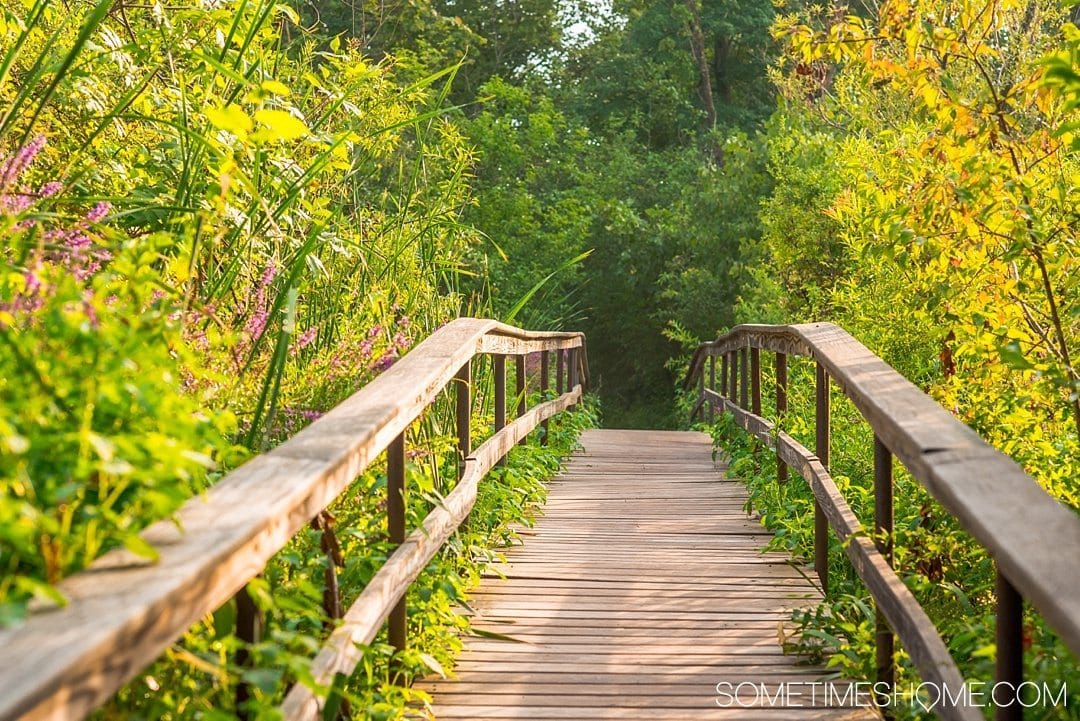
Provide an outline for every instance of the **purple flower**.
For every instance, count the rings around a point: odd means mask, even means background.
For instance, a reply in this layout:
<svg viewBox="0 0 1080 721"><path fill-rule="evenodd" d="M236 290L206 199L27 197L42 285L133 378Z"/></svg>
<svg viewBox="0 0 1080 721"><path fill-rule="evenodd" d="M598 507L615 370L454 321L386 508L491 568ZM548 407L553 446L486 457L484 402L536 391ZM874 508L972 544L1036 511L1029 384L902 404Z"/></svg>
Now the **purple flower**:
<svg viewBox="0 0 1080 721"><path fill-rule="evenodd" d="M257 309L248 320L245 326L245 330L255 339L258 339L264 332L270 314L264 309Z"/></svg>
<svg viewBox="0 0 1080 721"><path fill-rule="evenodd" d="M317 336L318 331L318 327L312 327L300 334L296 339L295 344L291 349L291 353L295 355L314 341Z"/></svg>
<svg viewBox="0 0 1080 721"><path fill-rule="evenodd" d="M40 188L38 193L41 198L50 197L58 193L64 186L58 181L52 181L47 183Z"/></svg>
<svg viewBox="0 0 1080 721"><path fill-rule="evenodd" d="M29 193L23 192L20 193L0 195L0 210L9 215L16 215L24 211L32 205L33 199Z"/></svg>
<svg viewBox="0 0 1080 721"><path fill-rule="evenodd" d="M88 289L83 293L83 306L92 329L98 329L100 325L98 316L95 308L93 304L93 291Z"/></svg>
<svg viewBox="0 0 1080 721"><path fill-rule="evenodd" d="M316 339L318 332L318 327L312 327L302 333L297 339L297 345L299 349L303 349L312 343Z"/></svg>
<svg viewBox="0 0 1080 721"><path fill-rule="evenodd" d="M261 337L266 327L269 317L267 306L267 291L278 273L276 266L271 262L262 273L256 292L256 298L254 304L254 311L245 325L245 330L256 340Z"/></svg>
<svg viewBox="0 0 1080 721"><path fill-rule="evenodd" d="M0 191L6 191L13 185L32 162L36 156L45 146L47 139L43 136L38 136L29 143L18 150L15 155L0 165Z"/></svg>
<svg viewBox="0 0 1080 721"><path fill-rule="evenodd" d="M112 208L111 204L105 201L101 201L85 216L85 220L91 223L97 223L104 219Z"/></svg>
<svg viewBox="0 0 1080 721"><path fill-rule="evenodd" d="M397 353L393 350L388 350L378 359L374 365L375 371L382 372L390 368L397 359Z"/></svg>
<svg viewBox="0 0 1080 721"><path fill-rule="evenodd" d="M24 275L25 286L24 291L24 295L31 296L36 295L42 287L42 283L37 273L37 268L35 267L27 270Z"/></svg>

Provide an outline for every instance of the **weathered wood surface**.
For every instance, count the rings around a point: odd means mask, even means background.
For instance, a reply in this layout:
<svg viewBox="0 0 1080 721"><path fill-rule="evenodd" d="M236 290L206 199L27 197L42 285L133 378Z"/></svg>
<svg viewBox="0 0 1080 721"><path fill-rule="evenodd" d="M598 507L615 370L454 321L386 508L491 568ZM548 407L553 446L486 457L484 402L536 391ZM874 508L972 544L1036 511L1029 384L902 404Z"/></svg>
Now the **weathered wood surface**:
<svg viewBox="0 0 1080 721"><path fill-rule="evenodd" d="M453 680L428 680L417 685L433 694L437 719L815 719L834 721L878 718L870 709L819 708L801 707L720 708L717 683L812 683L825 673L781 652L779 637L792 608L811 605L821 597L807 570L780 553L761 552L770 535L743 508L747 497L741 483L724 479L711 457L711 444L704 434L675 431L586 431L582 448L551 486L549 500L536 528L523 530L524 545L507 550L505 563L493 568L472 600L475 627L516 639L468 637Z"/></svg>
<svg viewBox="0 0 1080 721"><path fill-rule="evenodd" d="M518 442L541 422L580 400L581 390L579 386L562 396L537 406L502 429L473 452L466 461L464 473L456 486L425 519L421 527L413 531L391 555L363 590L313 661L311 670L314 681L321 686L330 687L336 674L350 675L363 655L359 645L370 644L390 611L446 541L465 519L475 503L479 484L487 472ZM281 709L285 719L310 720L321 717L323 703L308 687L298 684L288 694Z"/></svg>
<svg viewBox="0 0 1080 721"><path fill-rule="evenodd" d="M850 398L883 443L911 473L991 555L1001 572L1043 616L1073 652L1080 655L1080 517L1050 496L1012 460L995 449L845 331L830 322L786 326L742 325L715 341L702 345L693 357L685 385L690 388L704 370L705 358L752 346L785 354L810 357L823 365L834 383Z"/></svg>
<svg viewBox="0 0 1080 721"><path fill-rule="evenodd" d="M778 452L780 459L798 472L809 484L816 499L841 542L847 556L911 658L923 681L951 689L957 695L964 686L964 679L944 642L927 614L872 541L832 479L830 473L816 456L785 432L774 433L774 423L741 408L708 388L704 395L722 411L731 412L739 425ZM937 710L937 717L951 721L978 721L984 717L977 707L942 704Z"/></svg>
<svg viewBox="0 0 1080 721"><path fill-rule="evenodd" d="M527 353L554 347L581 346L584 337L576 333L542 333L523 331L491 320L460 318L437 330L386 372L285 443L228 474L202 497L189 500L177 514L177 522L165 521L152 525L141 536L160 552L156 563L122 550L107 553L88 570L64 580L58 588L69 601L64 608L37 609L23 625L0 631L0 719L82 719L146 666L197 620L220 606L262 570L269 558L330 502L430 405L464 363L491 344L504 353Z"/></svg>

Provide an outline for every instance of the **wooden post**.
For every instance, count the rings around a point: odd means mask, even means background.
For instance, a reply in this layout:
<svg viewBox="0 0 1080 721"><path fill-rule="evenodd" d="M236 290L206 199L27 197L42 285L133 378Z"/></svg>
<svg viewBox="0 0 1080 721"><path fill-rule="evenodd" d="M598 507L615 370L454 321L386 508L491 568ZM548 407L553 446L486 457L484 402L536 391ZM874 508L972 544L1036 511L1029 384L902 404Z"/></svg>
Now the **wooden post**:
<svg viewBox="0 0 1080 721"><path fill-rule="evenodd" d="M787 355L777 352L775 358L776 396L776 413L778 421L787 411ZM788 469L787 464L781 461L778 454L777 463L777 477L778 483L786 483L788 479Z"/></svg>
<svg viewBox="0 0 1080 721"><path fill-rule="evenodd" d="M336 620L342 618L343 612L340 589L337 573L337 568L345 566L338 540L333 529L334 517L327 511L323 511L312 520L311 527L315 530L320 531L320 548L325 555L327 563L324 573L323 606L325 617L323 624L325 630L332 631L336 626Z"/></svg>
<svg viewBox="0 0 1080 721"><path fill-rule="evenodd" d="M579 374L579 361L580 357L578 348L571 348L568 353L568 390L572 391L578 386L580 381ZM574 406L569 407L572 410Z"/></svg>
<svg viewBox="0 0 1080 721"><path fill-rule="evenodd" d="M493 358L494 388L494 432L498 433L506 424L506 355L496 354ZM497 465L505 466L505 457L499 460Z"/></svg>
<svg viewBox="0 0 1080 721"><path fill-rule="evenodd" d="M1012 689L1018 689L1023 681L1023 597L998 568L996 579L997 612L996 629L996 640L997 652L995 682L995 697L992 701L996 707L995 721L1021 721L1023 717L1023 707L1019 704L1020 696L1018 691L1011 693L997 690L1007 688L1003 684L1009 684Z"/></svg>
<svg viewBox="0 0 1080 721"><path fill-rule="evenodd" d="M263 622L261 611L255 604L245 586L237 592L234 597L236 605L235 636L246 644L237 650L236 663L238 667L243 668L250 666L252 657L246 645L258 643L261 637ZM242 681L237 684L235 699L237 716L242 719L250 718L248 712L243 707L252 696L249 684Z"/></svg>
<svg viewBox="0 0 1080 721"><path fill-rule="evenodd" d="M708 386L710 390L715 390L716 369L715 356L713 355L709 355L709 381ZM715 422L715 408L711 399L706 400L708 408L708 422L711 424ZM704 393L702 393L702 397L704 398Z"/></svg>
<svg viewBox="0 0 1080 721"><path fill-rule="evenodd" d="M405 432L393 440L387 448L387 515L388 539L395 547L404 542L406 533L405 474ZM391 646L397 651L405 650L407 643L407 612L406 599L404 595L391 611L388 621L388 639ZM458 397L462 396L459 388Z"/></svg>
<svg viewBox="0 0 1080 721"><path fill-rule="evenodd" d="M751 410L755 415L762 416L761 382L760 353L759 348L751 348L750 353L751 396Z"/></svg>
<svg viewBox="0 0 1080 721"><path fill-rule="evenodd" d="M816 404L816 453L823 466L828 470L830 450L830 381L824 365L817 363ZM829 528L828 521L820 504L815 497L815 567L824 594L828 596L828 566Z"/></svg>
<svg viewBox="0 0 1080 721"><path fill-rule="evenodd" d="M471 452L470 426L471 418L471 361L467 361L461 368L455 376L456 394L456 419L458 440L459 466L458 480L463 476L466 460Z"/></svg>
<svg viewBox="0 0 1080 721"><path fill-rule="evenodd" d="M728 356L729 356L728 365L729 371L728 392L727 396L733 403L737 403L737 354L733 351L729 351Z"/></svg>
<svg viewBox="0 0 1080 721"><path fill-rule="evenodd" d="M698 375L697 382L699 398L700 401L704 402L705 396L705 389L706 385L705 380L705 371L703 367L701 371ZM703 407L699 405L697 410L701 415L702 420L707 420L707 415Z"/></svg>
<svg viewBox="0 0 1080 721"><path fill-rule="evenodd" d="M728 369L728 356L726 353L721 356L721 372L720 370L721 387L717 388L714 385L714 390L717 390L721 395L726 397L728 388L727 389Z"/></svg>
<svg viewBox="0 0 1080 721"><path fill-rule="evenodd" d="M739 350L740 378L740 389L739 404L744 410L749 408L749 375L748 348L745 347Z"/></svg>
<svg viewBox="0 0 1080 721"><path fill-rule="evenodd" d="M893 482L892 453L875 434L874 443L874 474L875 528L877 535L877 548L891 568L893 564ZM894 656L895 641L893 632L878 605L876 611L876 680L878 684L886 684L888 692L884 694L887 698L894 686L896 678ZM883 707L883 711L888 712L888 703L878 705ZM875 684L875 697L877 688Z"/></svg>
<svg viewBox="0 0 1080 721"><path fill-rule="evenodd" d="M565 349L560 349L556 351L556 392L560 397L564 392L565 387L564 383L565 367Z"/></svg>
<svg viewBox="0 0 1080 721"><path fill-rule="evenodd" d="M548 400L549 378L549 351L541 351L540 386L541 402ZM544 446L548 445L549 427L549 420L545 418L542 422L542 431L541 444Z"/></svg>
<svg viewBox="0 0 1080 721"><path fill-rule="evenodd" d="M526 411L526 358L525 354L515 355L515 388L517 400L517 409L516 418L524 415ZM518 441L518 445L524 445L527 440L527 436Z"/></svg>

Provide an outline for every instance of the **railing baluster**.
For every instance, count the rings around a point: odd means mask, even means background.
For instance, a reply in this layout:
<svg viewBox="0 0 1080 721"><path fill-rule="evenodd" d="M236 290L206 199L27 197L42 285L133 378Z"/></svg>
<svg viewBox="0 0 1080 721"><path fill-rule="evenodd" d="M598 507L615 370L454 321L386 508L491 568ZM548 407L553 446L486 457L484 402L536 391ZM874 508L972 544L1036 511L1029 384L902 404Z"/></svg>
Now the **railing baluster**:
<svg viewBox="0 0 1080 721"><path fill-rule="evenodd" d="M237 592L234 597L236 606L235 635L245 644L236 651L236 663L238 667L243 668L250 666L252 658L247 645L259 643L263 626L263 619L261 611L255 604L246 586ZM241 680L236 687L235 698L237 716L242 719L248 719L250 714L242 707L252 696L249 684Z"/></svg>
<svg viewBox="0 0 1080 721"><path fill-rule="evenodd" d="M709 389L715 389L716 370L715 355L709 355L709 381L708 385ZM711 424L715 422L715 408L711 399L707 399L706 401L708 408L708 422ZM702 392L702 396L704 399L704 395Z"/></svg>
<svg viewBox="0 0 1080 721"><path fill-rule="evenodd" d="M824 467L828 470L830 450L830 381L825 367L819 362L817 368L816 399L816 454ZM814 507L815 511L815 568L824 594L828 596L828 573L829 523L820 504L815 497Z"/></svg>
<svg viewBox="0 0 1080 721"><path fill-rule="evenodd" d="M506 355L496 354L493 358L494 388L494 432L497 433L506 426ZM504 456L496 464L504 467L506 461Z"/></svg>
<svg viewBox="0 0 1080 721"><path fill-rule="evenodd" d="M726 396L727 392L728 366L728 356L726 353L721 356L721 372L720 370L721 387L717 388L714 383L714 390L718 391L721 395Z"/></svg>
<svg viewBox="0 0 1080 721"><path fill-rule="evenodd" d="M756 415L761 416L762 412L761 385L760 351L755 347L750 350L751 399L751 411Z"/></svg>
<svg viewBox="0 0 1080 721"><path fill-rule="evenodd" d="M458 467L459 471L458 475L459 481L464 473L466 460L471 452L470 423L471 419L471 361L467 361L455 375L456 397L456 423L457 427L459 462Z"/></svg>
<svg viewBox="0 0 1080 721"><path fill-rule="evenodd" d="M335 519L329 512L324 510L312 520L311 525L314 530L320 531L320 548L326 557L327 563L324 574L323 609L326 616L324 623L324 628L333 629L335 619L340 619L343 615L337 569L344 566L344 562L339 543L333 528Z"/></svg>
<svg viewBox="0 0 1080 721"><path fill-rule="evenodd" d="M540 386L541 402L548 400L547 396L549 387L549 351L541 351L540 380ZM542 423L542 430L541 444L544 446L548 445L549 425L549 420L545 419Z"/></svg>
<svg viewBox="0 0 1080 721"><path fill-rule="evenodd" d="M704 368L698 376L698 397L701 402L705 402L705 391L706 385ZM702 420L708 419L711 423L711 419L702 408L699 407L697 412L701 413Z"/></svg>
<svg viewBox="0 0 1080 721"><path fill-rule="evenodd" d="M728 391L727 396L733 403L737 401L737 354L733 351L729 351L728 368L729 368Z"/></svg>
<svg viewBox="0 0 1080 721"><path fill-rule="evenodd" d="M517 408L516 417L520 417L526 413L526 354L515 355L515 388L517 400ZM518 441L518 445L524 445L527 441L527 437L523 437Z"/></svg>
<svg viewBox="0 0 1080 721"><path fill-rule="evenodd" d="M577 348L571 348L568 352L568 390L571 391L576 388L580 381L579 376L579 354Z"/></svg>
<svg viewBox="0 0 1080 721"><path fill-rule="evenodd" d="M875 434L874 443L874 487L876 544L889 566L893 567L893 458L891 452ZM895 683L894 645L895 637L879 606L876 609L876 682L887 685L890 692Z"/></svg>
<svg viewBox="0 0 1080 721"><path fill-rule="evenodd" d="M775 356L776 402L776 414L778 423L787 411L787 385L788 381L787 366L787 355L777 352ZM777 481L781 484L788 482L788 466L777 456Z"/></svg>
<svg viewBox="0 0 1080 721"><path fill-rule="evenodd" d="M387 517L388 539L395 547L404 542L406 533L405 474L405 433L401 433L391 442L386 451L387 463ZM407 648L407 602L404 595L393 608L388 619L388 639L391 646L398 652ZM459 387L458 396L462 395Z"/></svg>
<svg viewBox="0 0 1080 721"><path fill-rule="evenodd" d="M560 397L564 392L565 387L564 383L565 367L565 349L559 349L556 353L556 392Z"/></svg>
<svg viewBox="0 0 1080 721"><path fill-rule="evenodd" d="M996 623L996 644L997 648L995 697L992 701L996 707L995 721L1022 721L1024 708L1020 705L1019 688L1023 680L1023 597L998 569L996 576L997 618ZM1002 698L999 690L1005 684L1009 684L1014 691L1008 698Z"/></svg>
<svg viewBox="0 0 1080 721"><path fill-rule="evenodd" d="M739 350L740 362L740 389L739 404L744 409L749 409L749 374L748 349L745 347Z"/></svg>

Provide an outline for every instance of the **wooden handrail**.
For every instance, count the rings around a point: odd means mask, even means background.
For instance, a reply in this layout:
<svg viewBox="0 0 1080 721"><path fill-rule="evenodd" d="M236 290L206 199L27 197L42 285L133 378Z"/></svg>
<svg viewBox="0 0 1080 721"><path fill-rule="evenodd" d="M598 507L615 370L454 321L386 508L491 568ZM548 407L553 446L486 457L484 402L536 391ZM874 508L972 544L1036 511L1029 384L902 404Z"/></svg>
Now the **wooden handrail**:
<svg viewBox="0 0 1080 721"><path fill-rule="evenodd" d="M160 552L156 563L121 549L109 552L84 571L63 580L57 588L69 601L64 607L34 609L24 624L0 632L0 719L73 719L90 713L151 662L194 623L236 595L297 532L320 513L389 446L403 449L403 434L470 360L479 353L516 355L555 351L568 354L567 371L578 383L504 427L467 457L459 484L391 556L362 593L315 662L316 680L329 681L335 672L348 672L356 662L354 643L370 641L415 578L474 505L478 480L518 441L542 421L578 402L587 378L583 334L525 331L490 320L461 318L437 330L384 373L282 445L251 460L216 483L204 496L189 500L172 520L155 523L140 535ZM290 716L310 718L317 704L306 689L295 688L285 706Z"/></svg>
<svg viewBox="0 0 1080 721"><path fill-rule="evenodd" d="M741 325L714 341L701 345L692 356L684 386L700 388L695 414L705 405L732 413L737 424L776 450L781 467L792 466L810 483L820 512L841 539L850 538L844 549L890 625L908 650L924 679L947 683L952 690L960 680L958 670L924 612L890 567L891 548L880 548L860 537L862 529L828 474L828 383L833 381L851 400L876 434L875 475L876 508L892 509L890 452L995 560L999 576L998 680L1017 684L1021 650L1018 618L1023 606L1012 597L1017 593L1028 600L1075 655L1080 655L1080 517L1050 496L1012 460L998 451L842 329L828 322L785 326ZM785 434L775 432L773 424L735 400L737 352L747 348L775 352L784 383L778 383L778 395L786 405L787 355L812 358L819 367L818 444L814 454ZM705 386L706 361L713 367L717 356L725 359L724 368L731 366L731 380L719 391ZM944 718L968 718L969 707L938 708ZM821 544L824 534L816 531L817 567L822 569ZM878 519L879 527L891 530L891 512L888 519Z"/></svg>

